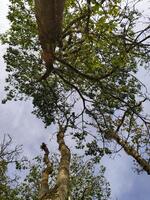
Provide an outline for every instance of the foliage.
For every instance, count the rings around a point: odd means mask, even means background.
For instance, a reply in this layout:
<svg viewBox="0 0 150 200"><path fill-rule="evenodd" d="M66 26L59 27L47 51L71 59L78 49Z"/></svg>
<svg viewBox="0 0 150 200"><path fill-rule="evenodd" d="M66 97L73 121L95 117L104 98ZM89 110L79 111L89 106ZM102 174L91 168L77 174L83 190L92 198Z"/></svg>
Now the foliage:
<svg viewBox="0 0 150 200"><path fill-rule="evenodd" d="M97 175L94 175L95 171L94 163L89 161L88 162L84 162L82 157L78 157L77 155L73 155L73 156L70 169L70 193L71 199L77 199L79 200L84 198L85 199L99 199L104 200L109 199L110 193L110 187L104 176L105 168L102 166L100 166L100 169L97 169ZM30 198L35 200L38 199L39 183L41 172L41 158L36 156L34 164L32 164L29 168L29 172L24 180L20 185L19 190L19 196L21 196L21 200L26 199L30 197ZM57 170L56 170L55 170L50 178L49 185L50 189L54 185L57 172ZM59 168L58 167L58 159L54 156L53 157L53 158L55 169Z"/></svg>
<svg viewBox="0 0 150 200"><path fill-rule="evenodd" d="M16 167L18 166L18 162L20 166L23 162L24 158L19 159L20 154L22 149L21 146L17 146L13 148L12 147L12 140L9 134L7 138L6 134L3 139L3 141L1 141L0 148L0 199L3 200L8 200L15 199L13 200L17 200L21 199L17 197L18 191L17 185L18 183L18 178L17 174L10 176L8 172L8 171L12 171L14 170L10 169L10 165L13 166L16 162Z"/></svg>
<svg viewBox="0 0 150 200"><path fill-rule="evenodd" d="M100 200L109 199L110 193L110 189L109 185L104 176L105 168L102 166L97 166L96 168L93 161L89 161L85 162L82 157L78 157L74 155L72 160L71 167L71 199L76 199L80 200L85 199L95 199Z"/></svg>
<svg viewBox="0 0 150 200"><path fill-rule="evenodd" d="M138 69L139 65L146 67L149 63L149 34L150 27L145 25L142 30L137 28L139 22L142 16L136 8L136 2L132 4L124 3L120 0L110 1L88 0L90 1L77 1L73 0L67 1L64 13L64 22L62 36L61 36L63 47L56 47L54 70L46 80L40 80L46 69L41 59L41 49L37 35L37 27L34 15L34 4L32 0L25 0L21 1L15 0L10 0L10 4L8 18L11 22L11 26L8 32L1 37L3 43L8 45L7 52L4 58L7 64L8 77L5 81L9 84L4 88L7 92L7 96L3 103L9 100L21 100L25 97L32 99L34 107L33 113L42 119L47 126L57 121L58 115L65 118L70 117L70 126L74 128L76 135L81 136L76 138L82 143L90 137L91 144L85 145L87 149L96 142L100 148L106 148L108 152L116 152L116 143L122 146L127 153L135 158L140 165L144 168L145 164L141 164L141 155L148 163L149 151L149 129L150 121L149 116L143 113L143 106L144 102L149 100L143 85L136 77L136 73ZM111 145L114 140L115 145Z"/></svg>

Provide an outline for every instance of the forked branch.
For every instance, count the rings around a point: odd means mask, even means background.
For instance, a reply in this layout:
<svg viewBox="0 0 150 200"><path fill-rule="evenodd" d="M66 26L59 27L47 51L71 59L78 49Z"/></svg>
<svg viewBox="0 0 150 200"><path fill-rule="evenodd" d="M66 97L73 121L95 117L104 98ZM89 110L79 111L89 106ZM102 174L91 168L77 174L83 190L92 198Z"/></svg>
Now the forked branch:
<svg viewBox="0 0 150 200"><path fill-rule="evenodd" d="M49 153L49 151L45 143L42 143L41 148L45 152L43 161L46 165L46 167L43 171L42 174L41 185L39 195L39 200L64 200L68 199L69 193L69 174L70 158L71 156L70 151L66 144L65 145L64 136L66 129L66 127L64 127L61 125L59 125L59 130L57 136L57 141L59 146L59 150L61 155L57 177L56 183L54 188L50 188L49 190L48 181L49 176L52 172L52 168L53 170L52 164L49 159L48 157Z"/></svg>

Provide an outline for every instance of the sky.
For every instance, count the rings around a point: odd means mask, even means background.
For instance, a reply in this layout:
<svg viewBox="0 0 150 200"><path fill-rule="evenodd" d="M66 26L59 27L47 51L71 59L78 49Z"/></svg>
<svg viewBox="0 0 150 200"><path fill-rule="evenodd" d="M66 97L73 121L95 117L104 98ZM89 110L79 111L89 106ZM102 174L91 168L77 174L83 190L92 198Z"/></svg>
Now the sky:
<svg viewBox="0 0 150 200"><path fill-rule="evenodd" d="M52 141L49 146L50 152L55 152L57 148L57 144L55 142L55 131L53 128L49 128L45 129L43 124L41 120L37 119L34 115L31 114L32 110L32 101L21 102L17 101L18 102L9 102L6 104L0 104L0 140L2 139L4 134L9 134L13 139L15 145L19 144L23 144L24 154L25 155L31 158L36 155L42 154L39 148L42 142L48 143L50 141ZM107 167L106 176L111 185L112 193L112 200L150 200L150 177L145 173L138 175L133 172L133 160L124 153L122 152L113 159L104 158L103 163ZM5 53L6 47L1 45L0 48L0 101L5 97L4 88L6 74L5 69L5 64L3 58L3 54ZM8 0L0 1L0 33L4 32L10 26L6 18L8 7ZM149 92L150 90L150 85L149 81L150 73L143 70L138 71L138 75L143 82L147 85ZM66 138L68 144L70 144L70 137ZM146 108L150 115L150 107L147 106ZM143 11L145 7L148 7L148 4L144 4Z"/></svg>

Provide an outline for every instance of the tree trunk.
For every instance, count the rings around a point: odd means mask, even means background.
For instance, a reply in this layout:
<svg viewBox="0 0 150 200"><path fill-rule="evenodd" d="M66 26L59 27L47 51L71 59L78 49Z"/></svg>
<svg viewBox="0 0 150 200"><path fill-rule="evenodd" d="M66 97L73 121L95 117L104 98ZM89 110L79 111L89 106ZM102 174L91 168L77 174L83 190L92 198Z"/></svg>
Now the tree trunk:
<svg viewBox="0 0 150 200"><path fill-rule="evenodd" d="M57 42L60 46L61 40L61 36L63 19L63 15L65 0L35 0L35 13L36 19L38 26L38 30L39 40L43 51L41 55L42 60L45 62L46 70L45 74L44 74L40 80L46 80L53 70L54 56L56 45Z"/></svg>
<svg viewBox="0 0 150 200"><path fill-rule="evenodd" d="M39 34L39 38L43 51L43 52L52 53L55 48L56 43L59 39L60 41L60 36L62 31L63 13L64 8L65 0L35 0L35 14L38 26Z"/></svg>
<svg viewBox="0 0 150 200"><path fill-rule="evenodd" d="M46 145L44 143L44 149L43 147L43 143L41 147L45 152L44 159L44 163L45 163L47 167L44 170L42 174L40 191L39 192L39 200L67 200L69 196L69 170L71 154L69 149L65 143L64 138L65 130L66 129L61 126L59 126L59 131L57 135L57 141L59 145L59 150L61 154L61 158L60 160L59 167L56 184L54 188L49 189L48 182L48 178L49 176L52 172L52 164L49 160L48 156L49 152Z"/></svg>
<svg viewBox="0 0 150 200"><path fill-rule="evenodd" d="M64 141L64 136L65 130L61 125L60 128L59 132L57 136L57 141L59 145L59 150L61 153L61 157L60 161L58 174L57 178L57 182L56 184L58 188L57 190L57 194L59 198L56 199L61 200L67 200L69 195L69 172L70 160L71 156L69 148L67 146Z"/></svg>

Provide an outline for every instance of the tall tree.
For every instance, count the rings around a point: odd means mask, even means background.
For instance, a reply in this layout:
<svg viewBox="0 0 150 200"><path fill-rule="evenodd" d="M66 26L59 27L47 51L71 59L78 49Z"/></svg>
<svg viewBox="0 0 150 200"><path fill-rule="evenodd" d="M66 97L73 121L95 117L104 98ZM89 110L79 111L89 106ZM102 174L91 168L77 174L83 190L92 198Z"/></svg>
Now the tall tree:
<svg viewBox="0 0 150 200"><path fill-rule="evenodd" d="M60 113L65 117L72 116L72 126L75 130L74 135L79 141L82 147L87 146L87 154L94 155L96 160L102 155L117 152L116 144L122 147L127 154L132 156L143 170L150 174L149 153L149 130L150 120L148 115L143 113L143 108L144 102L149 101L144 85L136 78L136 73L139 67L145 66L149 65L149 34L150 26L145 24L145 27L137 28L141 15L136 8L136 2L132 5L127 3L123 3L119 0L113 1L108 0L104 1L93 0L89 1L78 1L72 0L66 1L64 13L63 28L61 35L61 46L55 46L53 69L45 78L41 78L46 71L45 66L41 59L41 47L38 38L38 30L35 17L35 6L33 0L26 0L22 1L14 0L10 0L10 4L8 18L11 22L11 26L8 32L1 37L4 44L8 44L7 52L4 58L7 64L8 77L6 81L8 84L5 89L8 93L7 98L2 102L4 103L8 100L32 97L33 103L35 109L33 113L43 120L47 126L56 121L56 116ZM83 139L89 137L92 142L84 144Z"/></svg>

